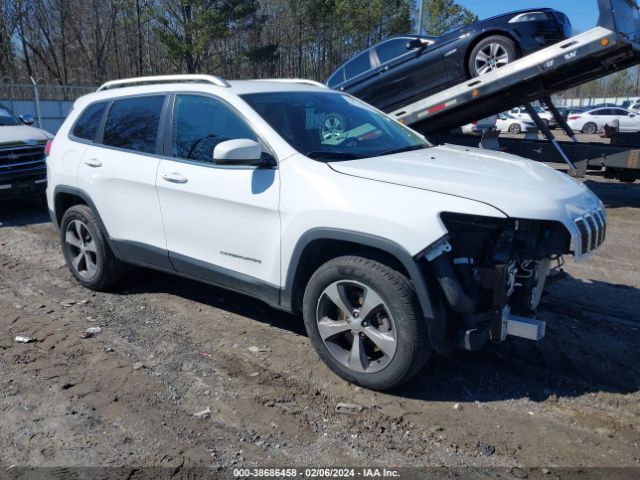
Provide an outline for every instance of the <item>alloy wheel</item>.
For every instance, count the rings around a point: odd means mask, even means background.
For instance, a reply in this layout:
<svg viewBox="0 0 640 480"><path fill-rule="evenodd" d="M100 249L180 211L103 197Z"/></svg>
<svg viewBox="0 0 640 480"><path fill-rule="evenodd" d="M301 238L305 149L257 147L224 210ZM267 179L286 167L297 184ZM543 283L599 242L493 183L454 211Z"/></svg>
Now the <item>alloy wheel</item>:
<svg viewBox="0 0 640 480"><path fill-rule="evenodd" d="M81 221L76 219L71 221L67 226L65 234L65 241L69 254L69 258L74 269L81 278L88 279L92 278L96 273L98 266L98 257L96 244L86 224Z"/></svg>
<svg viewBox="0 0 640 480"><path fill-rule="evenodd" d="M392 361L397 349L397 332L395 323L389 308L380 295L371 288L359 282L351 280L340 280L329 285L320 295L317 306L316 317L319 334L330 353L340 364L354 371L364 373L373 373L382 370Z"/></svg>
<svg viewBox="0 0 640 480"><path fill-rule="evenodd" d="M329 145L340 145L346 138L344 122L340 116L334 114L330 114L326 116L320 132L322 143Z"/></svg>
<svg viewBox="0 0 640 480"><path fill-rule="evenodd" d="M474 60L475 69L479 76L481 75L497 69L508 64L510 60L509 55L505 47L499 43L490 43L480 50L478 52Z"/></svg>

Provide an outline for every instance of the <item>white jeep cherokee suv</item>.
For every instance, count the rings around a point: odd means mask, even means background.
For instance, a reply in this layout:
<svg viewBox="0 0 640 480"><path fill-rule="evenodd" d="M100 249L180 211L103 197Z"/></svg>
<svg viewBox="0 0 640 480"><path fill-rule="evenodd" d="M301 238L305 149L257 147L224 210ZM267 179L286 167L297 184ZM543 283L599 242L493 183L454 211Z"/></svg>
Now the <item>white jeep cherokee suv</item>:
<svg viewBox="0 0 640 480"><path fill-rule="evenodd" d="M544 335L544 323L532 317L551 267L564 253L584 258L604 242L606 218L602 202L581 183L540 163L506 154L447 145L435 148L418 134L356 98L306 81L226 81L212 76L170 76L108 82L95 93L80 98L50 147L48 197L52 219L59 227L63 253L71 273L86 287L100 291L120 279L125 263L162 270L245 293L286 311L302 314L310 340L324 362L345 380L373 389L390 389L409 379L423 367L432 352L450 352L458 348L475 350L490 340L500 342L512 335L538 340Z"/></svg>

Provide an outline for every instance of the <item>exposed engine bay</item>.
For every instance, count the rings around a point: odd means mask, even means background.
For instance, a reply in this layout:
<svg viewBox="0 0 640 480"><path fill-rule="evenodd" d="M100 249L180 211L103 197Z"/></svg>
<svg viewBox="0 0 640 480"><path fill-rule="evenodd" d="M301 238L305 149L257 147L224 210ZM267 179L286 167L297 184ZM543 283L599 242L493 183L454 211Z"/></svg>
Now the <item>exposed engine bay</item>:
<svg viewBox="0 0 640 480"><path fill-rule="evenodd" d="M544 334L544 323L533 317L538 306L548 277L553 272L558 273L562 264L562 256L571 252L571 236L562 223L550 221L493 218L449 213L445 213L440 217L450 233L423 253L426 265L437 284L432 286L440 293L442 312L446 317L446 325L441 325L431 332L434 346L456 343L458 348L473 350L479 349L489 340L500 342L510 335L539 340Z"/></svg>

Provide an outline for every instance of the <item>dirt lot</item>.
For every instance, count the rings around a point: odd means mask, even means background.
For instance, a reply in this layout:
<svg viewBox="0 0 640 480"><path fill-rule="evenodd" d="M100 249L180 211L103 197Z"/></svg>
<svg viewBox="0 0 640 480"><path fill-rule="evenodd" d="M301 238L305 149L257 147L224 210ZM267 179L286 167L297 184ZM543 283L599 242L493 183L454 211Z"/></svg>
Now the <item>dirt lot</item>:
<svg viewBox="0 0 640 480"><path fill-rule="evenodd" d="M64 265L55 231L39 201L7 202L0 207L0 388L0 465L59 466L121 465L182 467L196 465L210 467L286 465L545 467L640 466L640 184L612 183L592 175L586 181L608 206L610 225L607 243L591 261L579 265L569 260L565 268L570 275L552 286L543 301L540 316L548 322L547 337L539 344L517 339L474 353L465 353L452 358L437 358L407 387L392 394L375 393L348 385L330 373L314 354L300 320L239 295L170 276L142 270L133 270L115 292L93 294L75 283ZM337 402L352 402L365 407L358 415L336 413ZM92 339L79 338L86 328L100 325L103 331ZM34 336L37 343L15 344L17 334ZM210 415L194 416L209 408Z"/></svg>

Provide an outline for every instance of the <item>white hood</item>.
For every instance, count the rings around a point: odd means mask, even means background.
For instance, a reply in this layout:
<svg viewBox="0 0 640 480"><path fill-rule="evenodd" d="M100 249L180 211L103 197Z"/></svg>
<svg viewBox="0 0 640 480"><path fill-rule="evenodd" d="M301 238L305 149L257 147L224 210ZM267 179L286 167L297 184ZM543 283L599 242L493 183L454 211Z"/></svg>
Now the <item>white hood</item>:
<svg viewBox="0 0 640 480"><path fill-rule="evenodd" d="M41 143L50 139L54 136L43 130L25 125L16 125L14 126L0 126L0 147L6 144L13 144L17 143L32 144Z"/></svg>
<svg viewBox="0 0 640 480"><path fill-rule="evenodd" d="M505 153L452 145L445 145L422 150L360 160L333 162L329 165L336 171L344 174L462 197L491 205L511 217L544 220L557 220L569 225L577 216L598 208L600 200L580 182L541 163Z"/></svg>

